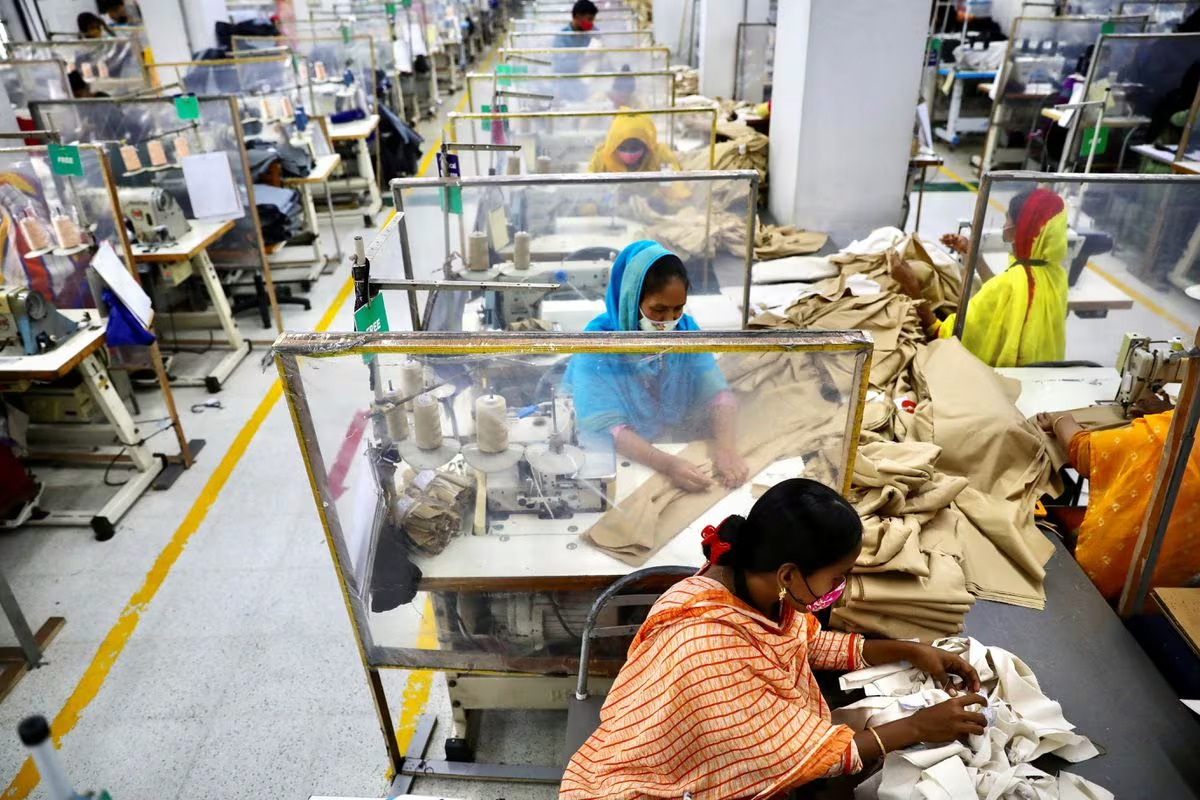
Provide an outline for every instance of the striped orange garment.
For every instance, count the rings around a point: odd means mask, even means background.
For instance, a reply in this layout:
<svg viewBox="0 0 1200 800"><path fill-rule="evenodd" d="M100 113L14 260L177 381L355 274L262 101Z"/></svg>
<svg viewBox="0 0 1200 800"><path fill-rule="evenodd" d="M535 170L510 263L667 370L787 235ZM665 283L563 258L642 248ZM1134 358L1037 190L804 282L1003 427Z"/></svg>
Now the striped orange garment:
<svg viewBox="0 0 1200 800"><path fill-rule="evenodd" d="M813 675L812 669L862 669L862 636L823 630L814 616L788 610L778 624L737 599L719 582L699 574L678 583L658 600L630 647L629 655L602 708L600 726L569 762L560 790L561 800L657 798L683 798L686 791L698 800L729 798L769 798L816 779L861 769L851 728L831 724L829 710Z"/></svg>

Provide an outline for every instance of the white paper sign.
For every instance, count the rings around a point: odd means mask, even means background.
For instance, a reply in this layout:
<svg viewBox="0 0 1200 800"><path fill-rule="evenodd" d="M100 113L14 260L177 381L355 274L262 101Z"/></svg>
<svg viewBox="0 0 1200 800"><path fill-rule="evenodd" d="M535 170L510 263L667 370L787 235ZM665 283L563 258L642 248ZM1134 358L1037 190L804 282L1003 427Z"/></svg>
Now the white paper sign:
<svg viewBox="0 0 1200 800"><path fill-rule="evenodd" d="M125 306L148 331L153 321L153 312L151 299L136 281L108 242L102 242L91 262L91 266L100 276Z"/></svg>
<svg viewBox="0 0 1200 800"><path fill-rule="evenodd" d="M223 151L186 156L182 161L182 167L194 218L200 220L222 220L239 219L245 216L245 210L235 182L227 155Z"/></svg>

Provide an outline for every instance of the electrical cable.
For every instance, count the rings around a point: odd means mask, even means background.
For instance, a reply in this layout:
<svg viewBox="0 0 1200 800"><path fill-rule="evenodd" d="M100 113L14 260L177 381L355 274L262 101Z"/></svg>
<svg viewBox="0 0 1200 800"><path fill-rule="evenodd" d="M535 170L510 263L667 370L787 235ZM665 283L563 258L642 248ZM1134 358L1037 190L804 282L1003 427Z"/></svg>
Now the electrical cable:
<svg viewBox="0 0 1200 800"><path fill-rule="evenodd" d="M104 472L103 479L104 485L111 487L120 487L128 483L128 479L119 483L110 481L109 476L112 468L126 451L130 445L124 445L114 456L107 466ZM173 421L142 438L131 446L141 446L157 435L172 429L174 426Z"/></svg>

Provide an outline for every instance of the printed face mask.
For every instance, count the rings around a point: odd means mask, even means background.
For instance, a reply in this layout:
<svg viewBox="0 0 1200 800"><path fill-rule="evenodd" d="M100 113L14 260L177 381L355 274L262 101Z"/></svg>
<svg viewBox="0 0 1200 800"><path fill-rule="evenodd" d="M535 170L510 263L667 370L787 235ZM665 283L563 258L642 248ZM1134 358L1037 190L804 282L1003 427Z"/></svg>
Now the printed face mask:
<svg viewBox="0 0 1200 800"><path fill-rule="evenodd" d="M639 325L641 330L647 332L658 332L675 330L681 318L681 317L672 320L660 321L652 320L641 314Z"/></svg>
<svg viewBox="0 0 1200 800"><path fill-rule="evenodd" d="M826 594L818 598L813 602L804 606L807 612L814 613L826 609L835 603L842 595L846 587L846 581L844 578L838 586Z"/></svg>

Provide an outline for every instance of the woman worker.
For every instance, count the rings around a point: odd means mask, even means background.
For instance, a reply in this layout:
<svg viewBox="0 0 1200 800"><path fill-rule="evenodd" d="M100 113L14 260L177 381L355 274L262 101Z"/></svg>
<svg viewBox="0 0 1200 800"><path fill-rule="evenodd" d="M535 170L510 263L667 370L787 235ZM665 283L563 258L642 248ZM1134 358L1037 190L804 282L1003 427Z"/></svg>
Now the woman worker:
<svg viewBox="0 0 1200 800"><path fill-rule="evenodd" d="M1086 432L1069 413L1037 415L1037 424L1066 446L1070 465L1090 483L1087 509L1079 528L1074 556L1104 597L1111 602L1118 601L1125 582L1133 552L1150 499L1153 484L1174 411L1148 414L1116 429ZM1200 574L1200 446L1193 447L1152 579L1152 586L1176 587L1186 585Z"/></svg>
<svg viewBox="0 0 1200 800"><path fill-rule="evenodd" d="M737 449L734 400L723 375L714 358L708 353L670 353L654 355L580 354L572 358L563 381L571 388L580 429L584 436L609 438L620 455L652 468L668 477L676 487L689 491L702 491L712 486L713 476L730 489L742 484L748 478L748 468ZM691 283L681 259L654 241L641 240L624 247L613 264L606 296L606 311L587 324L586 331L699 331L696 322L683 311ZM703 437L713 438L712 478L692 463L652 446L653 440L692 440Z"/></svg>
<svg viewBox="0 0 1200 800"><path fill-rule="evenodd" d="M734 515L704 533L703 546L708 563L697 575L679 582L659 598L631 644L629 654L602 708L600 726L569 762L560 791L561 800L644 798L771 798L823 778L853 773L888 752L922 742L942 743L985 731L985 717L967 708L987 701L975 694L957 695L949 676L959 676L963 690L978 691L980 679L962 658L924 644L883 640L823 630L813 613L832 604L841 593L861 548L862 525L853 507L830 488L811 480L791 478L766 491L745 518ZM929 673L954 697L903 719L859 732L831 722L829 707L820 693L812 670L848 670L903 660Z"/></svg>
<svg viewBox="0 0 1200 800"><path fill-rule="evenodd" d="M587 170L594 173L617 172L649 172L670 169L678 171L682 168L669 146L659 144L653 118L644 114L619 115L612 123L603 143L596 148Z"/></svg>
<svg viewBox="0 0 1200 800"><path fill-rule="evenodd" d="M1050 189L1039 188L1016 195L1009 204L1003 231L1004 241L1013 245L1008 268L988 281L970 298L963 336L963 345L987 364L996 367L1010 367L1063 359L1065 354L1068 278L1062 263L1067 255L1067 227L1065 207L1061 198ZM947 338L953 335L957 314L938 320L929 307L923 304L916 307L927 333L936 338ZM902 261L893 266L892 275L904 293L915 299L921 299L921 287L913 271ZM965 253L968 245L964 236L949 234L941 239L951 249Z"/></svg>

